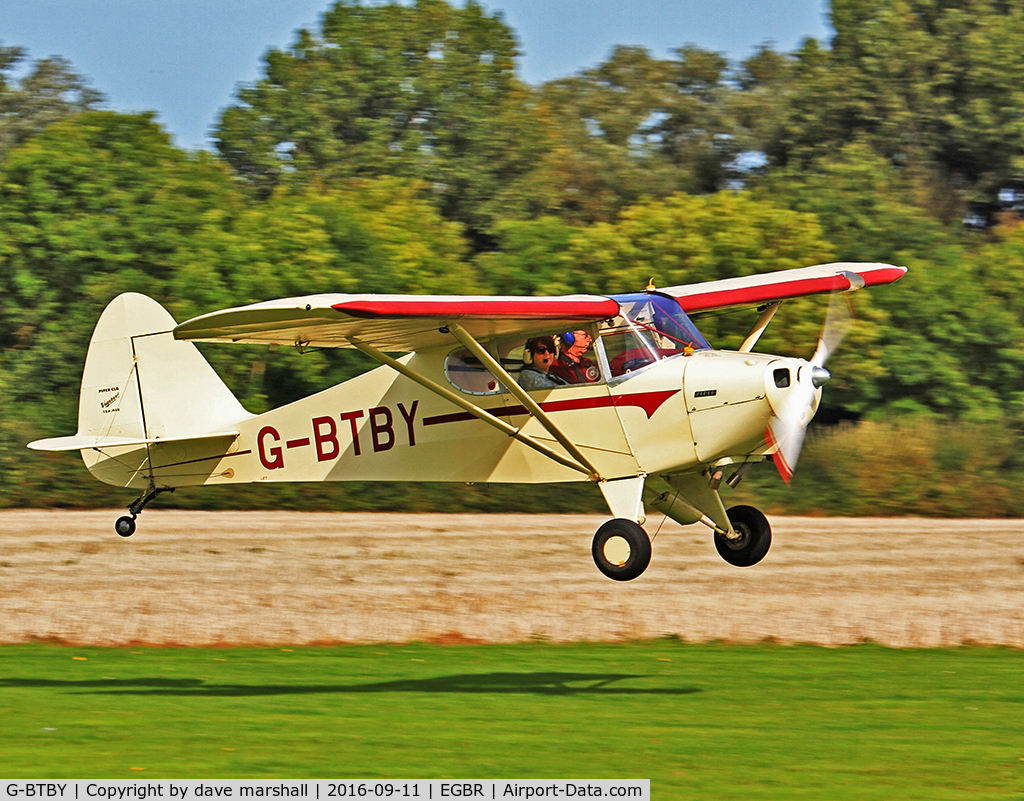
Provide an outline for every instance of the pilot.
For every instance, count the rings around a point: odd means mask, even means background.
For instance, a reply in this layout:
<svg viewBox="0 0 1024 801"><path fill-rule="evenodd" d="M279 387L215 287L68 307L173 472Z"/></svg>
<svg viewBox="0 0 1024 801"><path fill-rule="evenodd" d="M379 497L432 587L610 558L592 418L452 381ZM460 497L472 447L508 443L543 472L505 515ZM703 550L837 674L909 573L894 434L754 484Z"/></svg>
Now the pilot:
<svg viewBox="0 0 1024 801"><path fill-rule="evenodd" d="M549 372L556 358L556 350L553 336L542 336L529 339L525 345L525 350L531 359L520 371L517 381L520 386L527 390L547 389L565 385L569 383L562 378Z"/></svg>
<svg viewBox="0 0 1024 801"><path fill-rule="evenodd" d="M550 373L559 377L571 384L597 382L601 374L594 362L584 355L591 346L592 342L592 337L589 331L581 329L562 334L560 338L563 346L557 360L550 369Z"/></svg>

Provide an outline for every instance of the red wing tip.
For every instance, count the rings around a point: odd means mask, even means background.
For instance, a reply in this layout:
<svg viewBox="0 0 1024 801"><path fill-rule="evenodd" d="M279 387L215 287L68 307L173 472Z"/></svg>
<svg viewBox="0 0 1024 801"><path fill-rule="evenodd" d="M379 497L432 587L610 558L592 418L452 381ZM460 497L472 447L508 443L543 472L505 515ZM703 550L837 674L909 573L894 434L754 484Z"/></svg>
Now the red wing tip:
<svg viewBox="0 0 1024 801"><path fill-rule="evenodd" d="M904 266L889 266L873 270L867 270L860 275L864 280L866 286L873 286L892 283L900 279L908 272L908 268Z"/></svg>

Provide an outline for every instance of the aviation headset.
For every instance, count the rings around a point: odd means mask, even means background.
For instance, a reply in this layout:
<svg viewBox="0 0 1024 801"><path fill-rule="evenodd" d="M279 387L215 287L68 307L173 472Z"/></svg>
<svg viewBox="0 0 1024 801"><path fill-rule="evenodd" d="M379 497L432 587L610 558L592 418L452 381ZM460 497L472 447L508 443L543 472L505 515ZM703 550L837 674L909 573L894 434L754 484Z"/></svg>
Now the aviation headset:
<svg viewBox="0 0 1024 801"><path fill-rule="evenodd" d="M568 331L561 334L559 338L566 348L572 347L577 339L572 331ZM585 330L583 329L576 329L579 330Z"/></svg>

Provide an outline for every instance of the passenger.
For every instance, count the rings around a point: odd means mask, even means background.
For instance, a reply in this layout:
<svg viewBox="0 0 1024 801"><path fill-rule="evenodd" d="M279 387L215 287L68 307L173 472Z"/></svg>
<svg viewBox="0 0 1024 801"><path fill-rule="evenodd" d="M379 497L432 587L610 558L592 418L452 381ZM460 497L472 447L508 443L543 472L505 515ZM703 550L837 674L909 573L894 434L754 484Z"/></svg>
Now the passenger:
<svg viewBox="0 0 1024 801"><path fill-rule="evenodd" d="M556 351L553 336L542 336L529 339L525 345L525 350L531 359L520 371L517 381L520 386L527 390L547 389L568 384L562 377L552 375L549 371L556 357Z"/></svg>
<svg viewBox="0 0 1024 801"><path fill-rule="evenodd" d="M589 331L581 329L561 334L562 349L557 360L550 369L550 373L559 377L571 384L597 382L600 377L600 372L595 363L584 355L591 346L592 342L592 337Z"/></svg>

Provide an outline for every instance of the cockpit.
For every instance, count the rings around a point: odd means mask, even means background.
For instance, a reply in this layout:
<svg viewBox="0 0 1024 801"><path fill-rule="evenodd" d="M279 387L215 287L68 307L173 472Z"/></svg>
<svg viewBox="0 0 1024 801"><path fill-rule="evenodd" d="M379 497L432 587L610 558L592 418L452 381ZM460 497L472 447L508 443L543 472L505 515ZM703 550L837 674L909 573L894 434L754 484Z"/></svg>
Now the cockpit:
<svg viewBox="0 0 1024 801"><path fill-rule="evenodd" d="M598 369L576 372L589 383L619 383L638 371L666 359L688 355L711 347L674 298L656 293L646 292L611 297L619 304L620 314L613 318L579 327L589 333L589 347L580 355ZM492 342L485 347L517 382L537 368L530 343L540 340L552 340L560 357L582 338L574 336L577 332L537 332L543 336ZM499 394L507 391L499 378L493 375L467 349L461 348L452 352L445 361L445 375L449 382L464 393L479 395Z"/></svg>
<svg viewBox="0 0 1024 801"><path fill-rule="evenodd" d="M616 379L661 360L678 355L689 355L698 350L711 348L675 299L654 293L638 293L611 297L620 304L620 315L598 324L600 351L603 355L609 378Z"/></svg>

